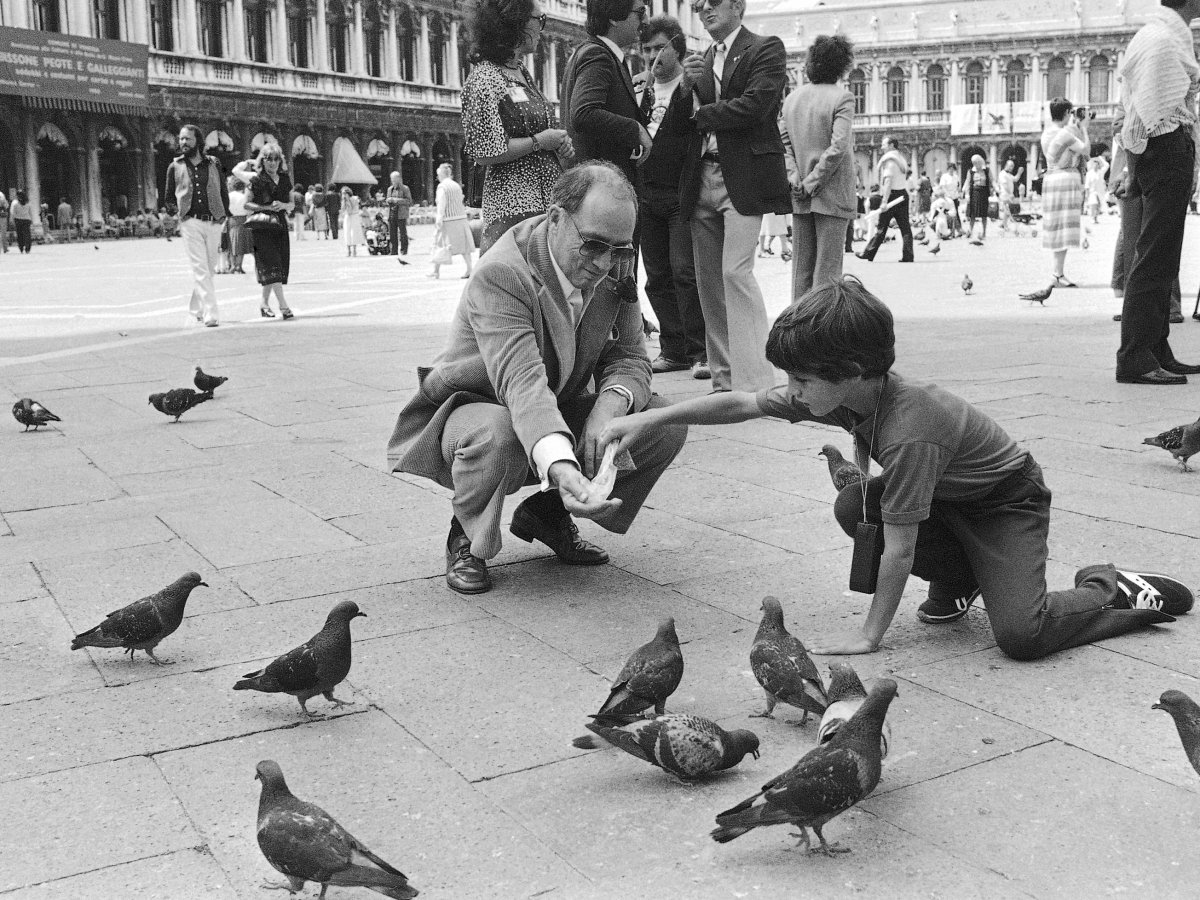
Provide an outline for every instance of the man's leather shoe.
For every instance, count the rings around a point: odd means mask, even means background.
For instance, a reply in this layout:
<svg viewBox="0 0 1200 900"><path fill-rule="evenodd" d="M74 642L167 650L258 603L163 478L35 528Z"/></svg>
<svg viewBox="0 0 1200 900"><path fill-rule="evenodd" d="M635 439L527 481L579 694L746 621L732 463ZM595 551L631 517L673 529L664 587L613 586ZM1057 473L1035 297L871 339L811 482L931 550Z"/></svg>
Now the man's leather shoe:
<svg viewBox="0 0 1200 900"><path fill-rule="evenodd" d="M1162 368L1158 368L1142 375L1117 375L1116 379L1118 383L1149 385L1172 385L1187 384L1187 376L1170 373Z"/></svg>
<svg viewBox="0 0 1200 900"><path fill-rule="evenodd" d="M873 261L873 258L866 255L862 252L855 252L855 256L860 259L867 261Z"/></svg>
<svg viewBox="0 0 1200 900"><path fill-rule="evenodd" d="M585 540L580 536L576 525L568 515L553 521L549 521L537 515L523 503L514 511L510 528L511 534L525 541L532 542L535 538L550 547L562 562L572 565L600 565L609 562L609 555L605 550Z"/></svg>
<svg viewBox="0 0 1200 900"><path fill-rule="evenodd" d="M1200 365L1189 365L1173 360L1173 361L1162 363L1161 368L1170 374L1183 376L1200 374Z"/></svg>
<svg viewBox="0 0 1200 900"><path fill-rule="evenodd" d="M492 585L485 560L475 557L471 552L471 542L456 521L453 521L447 542L446 559L447 566L446 575L447 586L462 594L476 594L489 591Z"/></svg>

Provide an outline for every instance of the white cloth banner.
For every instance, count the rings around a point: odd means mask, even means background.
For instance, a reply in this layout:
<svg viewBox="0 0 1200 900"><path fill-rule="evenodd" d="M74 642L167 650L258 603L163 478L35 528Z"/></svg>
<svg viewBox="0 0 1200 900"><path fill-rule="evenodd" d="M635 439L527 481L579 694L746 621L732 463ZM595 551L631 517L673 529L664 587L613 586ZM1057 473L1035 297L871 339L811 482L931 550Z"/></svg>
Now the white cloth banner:
<svg viewBox="0 0 1200 900"><path fill-rule="evenodd" d="M1032 101L1006 103L980 104L959 104L950 106L951 135L989 135L1019 133L1040 133L1048 116L1048 105Z"/></svg>

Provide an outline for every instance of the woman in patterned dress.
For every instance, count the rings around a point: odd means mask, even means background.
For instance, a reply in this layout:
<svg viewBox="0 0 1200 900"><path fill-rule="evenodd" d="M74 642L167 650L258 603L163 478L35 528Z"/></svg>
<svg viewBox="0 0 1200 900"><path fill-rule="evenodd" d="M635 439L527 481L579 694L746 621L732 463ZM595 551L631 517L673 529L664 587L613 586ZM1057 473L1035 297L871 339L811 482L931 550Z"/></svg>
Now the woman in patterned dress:
<svg viewBox="0 0 1200 900"><path fill-rule="evenodd" d="M283 320L293 319L293 313L284 296L283 286L288 282L290 267L290 247L287 223L289 213L293 213L294 192L288 175L283 170L283 155L280 147L273 143L266 143L260 148L257 158L251 163L241 163L233 173L243 178L242 167L252 166L253 175L248 179L249 195L244 207L251 213L266 212L276 217L278 228L253 230L254 253L257 278L262 290L260 316L273 319L275 315L270 306L270 297L275 295Z"/></svg>
<svg viewBox="0 0 1200 900"><path fill-rule="evenodd" d="M1086 157L1090 149L1086 116L1076 114L1074 123L1067 123L1074 105L1068 99L1056 98L1050 102L1051 122L1041 135L1041 147L1047 166L1043 182L1042 246L1054 254L1053 287L1076 287L1074 283L1065 277L1064 268L1067 251L1081 245L1081 225L1082 187L1079 170L1080 160Z"/></svg>
<svg viewBox="0 0 1200 900"><path fill-rule="evenodd" d="M553 187L563 167L575 155L565 129L559 128L552 108L520 60L535 48L546 19L539 0L481 0L474 6L472 69L462 92L462 113L467 153L486 168L482 206L483 232L480 249L481 256L514 223L547 211Z"/></svg>

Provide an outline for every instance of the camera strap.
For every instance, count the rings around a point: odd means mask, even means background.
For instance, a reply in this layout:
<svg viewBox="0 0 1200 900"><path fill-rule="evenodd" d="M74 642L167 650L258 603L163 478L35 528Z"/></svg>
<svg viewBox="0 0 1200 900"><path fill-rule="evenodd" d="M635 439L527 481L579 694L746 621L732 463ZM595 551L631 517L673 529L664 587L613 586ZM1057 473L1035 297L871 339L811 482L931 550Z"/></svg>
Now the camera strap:
<svg viewBox="0 0 1200 900"><path fill-rule="evenodd" d="M882 394L887 378L886 372L882 377L878 393L867 450L865 458L858 461L865 477L860 482L862 494L862 522L867 522L867 486L870 476L870 465L874 449ZM855 436L856 456L859 450L858 440Z"/></svg>

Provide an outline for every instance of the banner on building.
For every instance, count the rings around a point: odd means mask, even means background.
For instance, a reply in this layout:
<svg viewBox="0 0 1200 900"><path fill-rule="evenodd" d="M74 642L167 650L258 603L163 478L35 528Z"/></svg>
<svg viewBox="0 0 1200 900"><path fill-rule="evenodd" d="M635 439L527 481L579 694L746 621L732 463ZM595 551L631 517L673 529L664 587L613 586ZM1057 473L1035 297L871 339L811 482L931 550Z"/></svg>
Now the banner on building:
<svg viewBox="0 0 1200 900"><path fill-rule="evenodd" d="M62 101L66 104L87 103L125 108L131 111L144 111L148 102L148 50L147 45L0 26L0 95L13 95L45 101Z"/></svg>
<svg viewBox="0 0 1200 900"><path fill-rule="evenodd" d="M1040 132L1049 118L1048 105L1033 101L983 104L959 104L950 106L951 134L958 136L981 135L993 135Z"/></svg>

